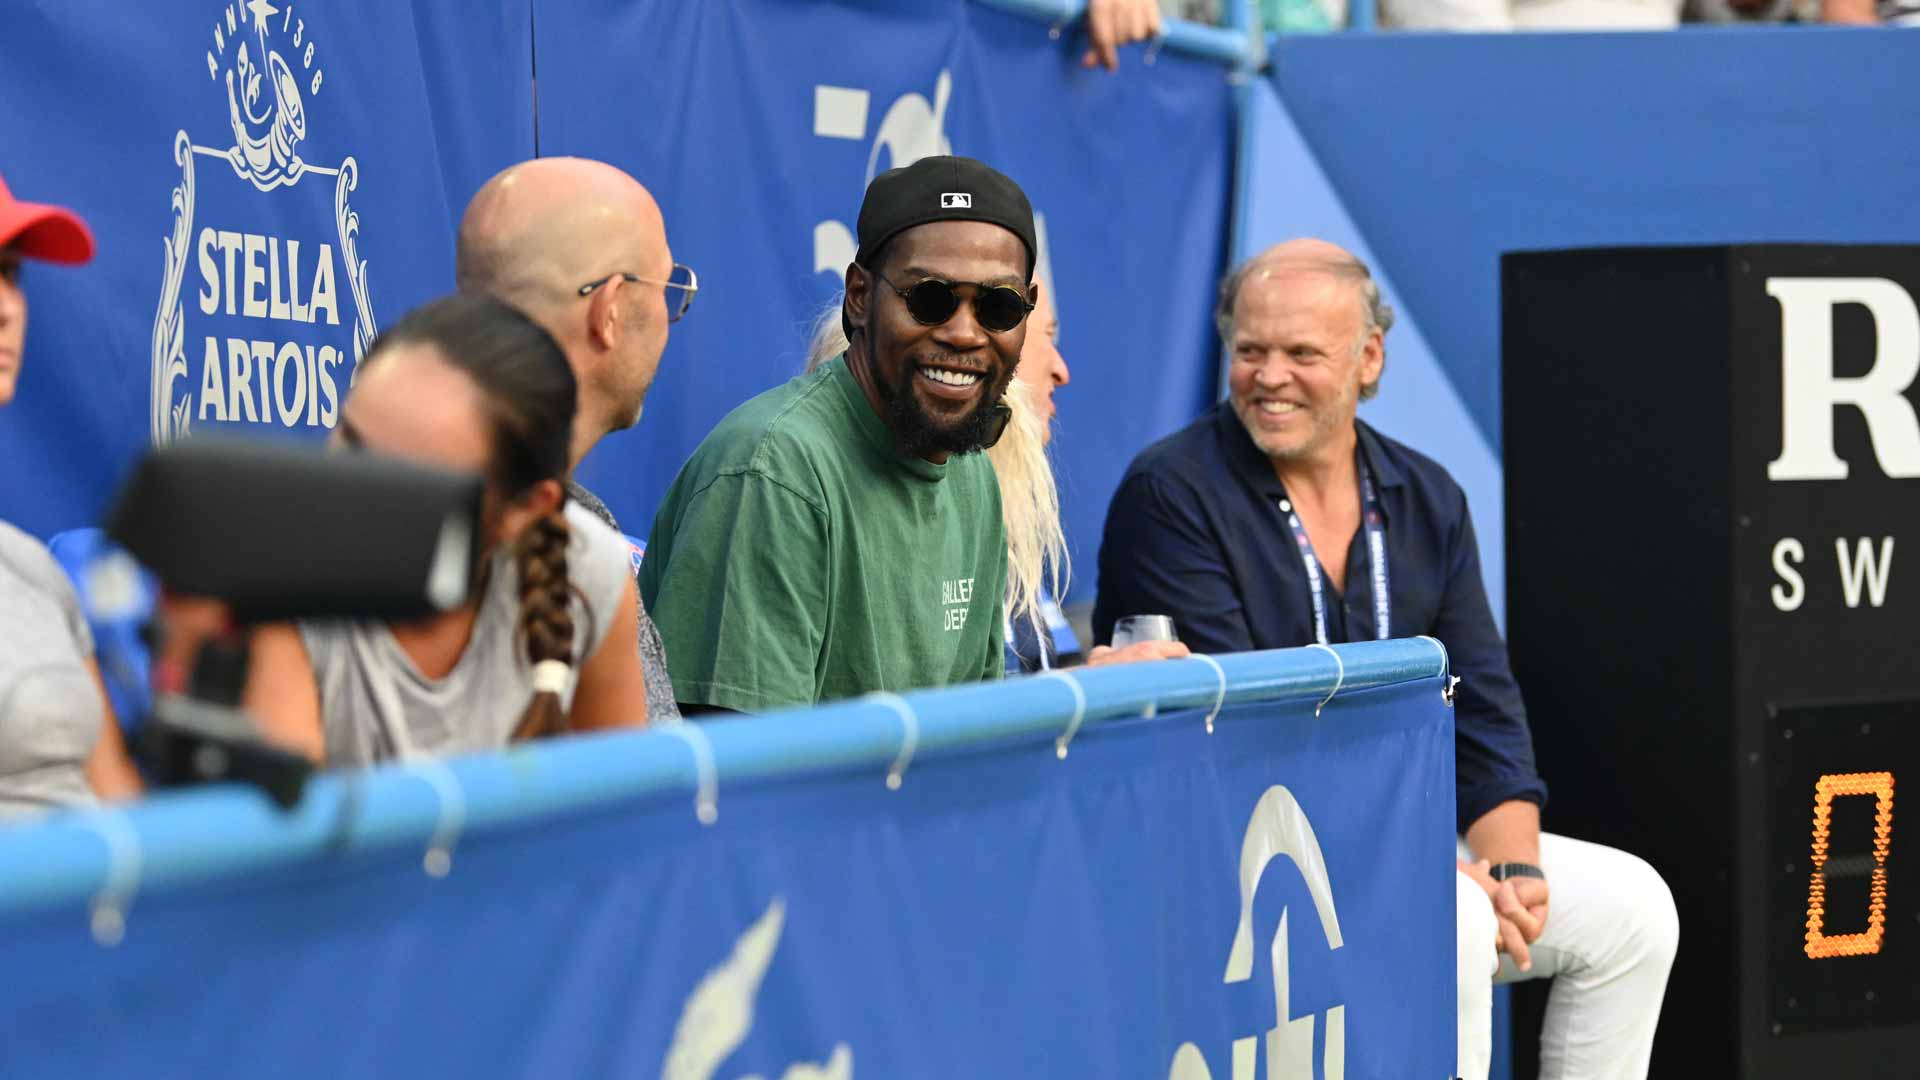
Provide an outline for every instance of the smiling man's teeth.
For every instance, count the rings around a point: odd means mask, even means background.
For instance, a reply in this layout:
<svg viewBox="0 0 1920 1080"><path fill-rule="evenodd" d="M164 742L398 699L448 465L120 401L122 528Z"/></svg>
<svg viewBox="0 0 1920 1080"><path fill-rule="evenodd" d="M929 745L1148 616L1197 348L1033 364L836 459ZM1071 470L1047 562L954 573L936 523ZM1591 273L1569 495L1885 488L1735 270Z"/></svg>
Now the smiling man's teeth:
<svg viewBox="0 0 1920 1080"><path fill-rule="evenodd" d="M958 387L969 387L980 381L980 375L930 368L922 368L920 374L934 381L947 385Z"/></svg>
<svg viewBox="0 0 1920 1080"><path fill-rule="evenodd" d="M1286 415L1298 410L1302 407L1294 403L1267 401L1259 402L1259 410L1266 415Z"/></svg>

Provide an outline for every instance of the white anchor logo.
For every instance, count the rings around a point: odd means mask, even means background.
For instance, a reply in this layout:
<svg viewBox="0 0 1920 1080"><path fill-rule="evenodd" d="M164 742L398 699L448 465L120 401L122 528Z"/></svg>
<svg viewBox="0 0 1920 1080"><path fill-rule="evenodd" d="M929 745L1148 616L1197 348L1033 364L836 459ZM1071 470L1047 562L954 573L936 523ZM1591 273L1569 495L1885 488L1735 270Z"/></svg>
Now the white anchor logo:
<svg viewBox="0 0 1920 1080"><path fill-rule="evenodd" d="M1310 821L1286 787L1271 786L1257 803L1244 836L1239 872L1240 914L1223 981L1228 984L1249 981L1253 967L1252 907L1255 891L1268 864L1283 854L1291 859L1308 886L1328 948L1339 949L1343 943L1326 866ZM1288 913L1284 909L1270 946L1276 1022L1265 1038L1267 1076L1272 1080L1285 1077L1312 1080L1315 1015L1290 1018L1290 985L1288 971ZM1328 1009L1322 1068L1325 1080L1344 1080L1344 1005ZM1168 1080L1213 1080L1202 1050L1189 1041L1178 1048L1171 1063ZM1254 1080L1261 1041L1256 1035L1232 1043L1232 1080Z"/></svg>

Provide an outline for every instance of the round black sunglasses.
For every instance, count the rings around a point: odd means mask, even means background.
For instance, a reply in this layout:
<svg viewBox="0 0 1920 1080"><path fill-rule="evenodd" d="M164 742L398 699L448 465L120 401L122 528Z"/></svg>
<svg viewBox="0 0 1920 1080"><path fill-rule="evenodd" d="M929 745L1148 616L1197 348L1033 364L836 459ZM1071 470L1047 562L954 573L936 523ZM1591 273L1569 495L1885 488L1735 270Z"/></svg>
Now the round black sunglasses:
<svg viewBox="0 0 1920 1080"><path fill-rule="evenodd" d="M972 300L975 318L986 330L1004 332L1017 327L1034 308L1021 291L1007 286L991 286L974 282L953 282L937 279L925 279L903 289L875 270L868 271L903 299L911 316L922 325L935 326L944 324L955 314L961 302L958 287L969 286L974 290Z"/></svg>

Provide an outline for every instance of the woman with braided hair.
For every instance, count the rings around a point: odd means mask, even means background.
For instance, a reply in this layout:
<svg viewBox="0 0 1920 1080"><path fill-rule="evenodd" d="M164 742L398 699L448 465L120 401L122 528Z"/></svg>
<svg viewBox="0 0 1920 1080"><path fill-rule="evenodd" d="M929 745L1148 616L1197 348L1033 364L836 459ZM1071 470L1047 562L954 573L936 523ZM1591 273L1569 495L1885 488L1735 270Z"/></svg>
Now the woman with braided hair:
<svg viewBox="0 0 1920 1080"><path fill-rule="evenodd" d="M637 650L634 589L626 542L564 495L577 385L565 357L546 331L513 308L488 298L460 294L417 308L381 335L360 363L333 444L482 474L487 478L474 592L460 608L416 621L315 621L257 631L246 702L271 736L330 764L355 764L498 748L514 740L588 729L644 725L646 718L644 679Z"/></svg>

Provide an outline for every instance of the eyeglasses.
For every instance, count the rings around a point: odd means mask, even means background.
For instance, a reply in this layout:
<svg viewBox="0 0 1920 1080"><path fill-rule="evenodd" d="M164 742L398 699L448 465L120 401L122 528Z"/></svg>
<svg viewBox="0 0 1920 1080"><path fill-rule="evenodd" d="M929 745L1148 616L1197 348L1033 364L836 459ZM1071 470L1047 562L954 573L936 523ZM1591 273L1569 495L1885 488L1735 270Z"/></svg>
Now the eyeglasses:
<svg viewBox="0 0 1920 1080"><path fill-rule="evenodd" d="M936 326L944 324L955 314L961 302L957 289L965 285L974 289L972 300L975 318L986 330L1004 332L1017 327L1034 307L1019 290L1005 286L991 286L974 282L952 282L936 279L922 280L904 290L874 270L868 271L903 299L911 316L921 325Z"/></svg>
<svg viewBox="0 0 1920 1080"><path fill-rule="evenodd" d="M678 322L688 311L699 288L696 273L690 266L675 263L669 277L666 281L642 277L628 272L615 272L581 286L577 291L577 296L586 297L610 280L620 278L631 283L658 285L667 290L680 290L677 302L671 291L665 296L669 323Z"/></svg>

